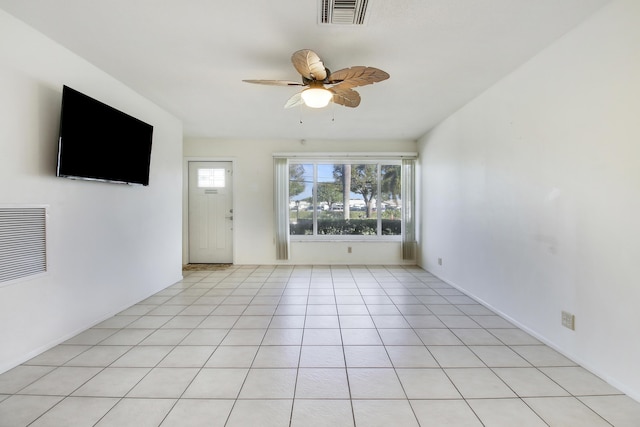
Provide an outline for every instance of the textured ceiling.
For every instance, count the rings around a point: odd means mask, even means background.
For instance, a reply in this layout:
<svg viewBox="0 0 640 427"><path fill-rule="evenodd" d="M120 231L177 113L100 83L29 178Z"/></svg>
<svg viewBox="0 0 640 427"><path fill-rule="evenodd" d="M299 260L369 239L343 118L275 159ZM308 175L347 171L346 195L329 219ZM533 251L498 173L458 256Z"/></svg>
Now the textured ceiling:
<svg viewBox="0 0 640 427"><path fill-rule="evenodd" d="M318 25L318 0L246 0L240 1L190 0L0 0L0 7L99 67L181 119L186 137L236 138L364 140L368 139L415 140L442 120L584 20L609 0L369 0L369 12L366 26ZM360 106L354 109L333 105L323 110L312 110L306 107L284 110L283 106L297 88L244 84L241 79L300 79L290 62L291 53L302 48L315 50L329 69L336 70L356 65L375 66L391 74L390 80L357 89L363 98Z"/></svg>

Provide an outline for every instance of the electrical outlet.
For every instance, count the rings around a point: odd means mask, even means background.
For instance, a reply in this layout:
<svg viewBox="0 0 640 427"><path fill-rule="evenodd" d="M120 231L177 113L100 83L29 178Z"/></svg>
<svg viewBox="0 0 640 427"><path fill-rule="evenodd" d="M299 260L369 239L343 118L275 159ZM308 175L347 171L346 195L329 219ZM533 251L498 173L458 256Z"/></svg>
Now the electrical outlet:
<svg viewBox="0 0 640 427"><path fill-rule="evenodd" d="M348 249L348 253L352 253L352 247L349 246Z"/></svg>
<svg viewBox="0 0 640 427"><path fill-rule="evenodd" d="M575 315L572 314L564 311L562 311L562 325L567 328L573 330L575 330Z"/></svg>
<svg viewBox="0 0 640 427"><path fill-rule="evenodd" d="M442 265L442 258L438 258L438 265Z"/></svg>

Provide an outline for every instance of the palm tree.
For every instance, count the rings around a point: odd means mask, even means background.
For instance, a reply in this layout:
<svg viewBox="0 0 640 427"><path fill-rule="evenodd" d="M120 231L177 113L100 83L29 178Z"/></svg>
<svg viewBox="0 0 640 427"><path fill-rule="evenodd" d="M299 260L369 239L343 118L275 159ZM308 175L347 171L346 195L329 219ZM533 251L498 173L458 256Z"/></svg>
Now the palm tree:
<svg viewBox="0 0 640 427"><path fill-rule="evenodd" d="M366 206L366 217L369 218L372 216L372 199L375 198L377 190L377 168L375 164L356 164L352 165L346 164L344 165L335 165L333 175L337 182L344 182L344 187L345 199L344 203L345 207L345 218L347 214L346 208L348 204L349 200L348 196L349 192L353 192L362 196Z"/></svg>
<svg viewBox="0 0 640 427"><path fill-rule="evenodd" d="M306 187L305 178L304 176L305 172L305 166L302 164L289 164L289 198L294 197L304 191Z"/></svg>
<svg viewBox="0 0 640 427"><path fill-rule="evenodd" d="M386 195L388 194L390 200L393 199L397 207L398 203L398 199L401 194L401 169L400 165L381 165L381 172L382 176L381 189L382 193Z"/></svg>

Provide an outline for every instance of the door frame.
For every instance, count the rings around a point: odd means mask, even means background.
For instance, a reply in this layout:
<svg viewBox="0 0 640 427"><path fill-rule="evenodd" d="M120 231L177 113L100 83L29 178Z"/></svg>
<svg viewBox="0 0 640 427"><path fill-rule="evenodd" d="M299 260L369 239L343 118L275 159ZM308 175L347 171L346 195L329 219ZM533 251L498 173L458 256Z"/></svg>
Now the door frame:
<svg viewBox="0 0 640 427"><path fill-rule="evenodd" d="M189 263L189 162L231 162L233 178L235 177L236 163L236 159L232 157L195 157L192 156L183 158L183 207L182 214L183 222L182 234L183 238L182 251L182 265ZM232 263L235 263L237 246L236 241L237 240L235 223L236 213L236 184L235 179L231 194L234 219L234 227L232 231Z"/></svg>

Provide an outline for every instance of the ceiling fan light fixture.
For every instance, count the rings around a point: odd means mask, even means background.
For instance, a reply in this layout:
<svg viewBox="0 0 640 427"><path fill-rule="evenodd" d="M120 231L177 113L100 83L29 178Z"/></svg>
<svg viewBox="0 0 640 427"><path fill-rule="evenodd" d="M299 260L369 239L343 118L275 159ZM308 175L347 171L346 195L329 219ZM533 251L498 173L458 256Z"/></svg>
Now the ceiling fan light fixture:
<svg viewBox="0 0 640 427"><path fill-rule="evenodd" d="M333 94L329 90L322 88L310 88L305 90L300 94L304 102L308 107L315 108L323 108L327 106L333 97Z"/></svg>

